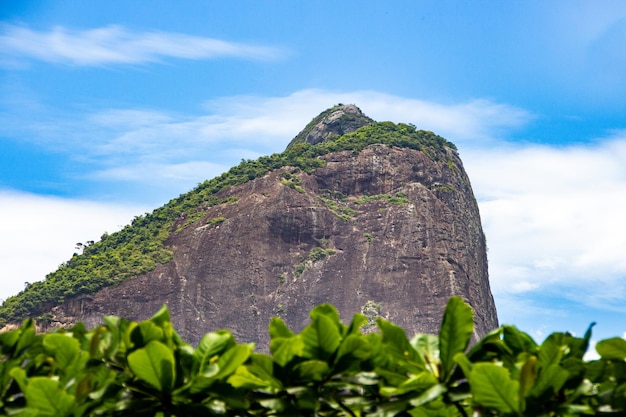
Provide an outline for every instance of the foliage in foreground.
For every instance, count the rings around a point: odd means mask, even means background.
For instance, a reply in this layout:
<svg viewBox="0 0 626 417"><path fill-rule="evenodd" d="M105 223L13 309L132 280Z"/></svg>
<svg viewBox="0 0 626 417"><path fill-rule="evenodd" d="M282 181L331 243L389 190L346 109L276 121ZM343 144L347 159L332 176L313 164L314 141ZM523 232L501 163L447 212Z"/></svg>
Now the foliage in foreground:
<svg viewBox="0 0 626 417"><path fill-rule="evenodd" d="M252 344L237 344L230 331L224 330L206 334L195 349L181 340L172 327L167 309L163 308L151 319L140 323L107 316L103 325L88 332L81 323L71 329L47 334L36 334L32 320L26 320L20 328L0 335L0 415L28 416L282 416L532 416L623 415L626 404L626 341L618 337L597 343L600 360L585 361L583 357L589 345L590 329L582 339L567 333L553 333L540 344L513 326L503 326L487 335L468 350L473 328L472 309L458 297L452 297L446 307L439 335L420 334L409 340L403 329L383 319L378 319L378 333L363 334L359 329L367 320L358 313L349 324L343 324L334 306L321 304L310 312L311 322L298 335L291 331L280 318L273 318L269 326L271 355L256 353Z"/></svg>
<svg viewBox="0 0 626 417"><path fill-rule="evenodd" d="M0 307L0 327L12 322L18 322L28 317L37 317L41 320L46 318L45 313L68 298L82 294L91 294L105 287L117 285L127 279L154 270L157 265L169 262L174 254L163 244L168 237L181 230L173 224L183 216L188 220L182 228L202 219L208 208L216 205L234 203L236 199L220 199L215 195L220 191L260 177L279 168L290 166L310 173L326 164L320 157L326 154L348 150L356 153L373 144L381 144L418 150L437 160L446 160L448 149L456 149L453 144L431 132L419 130L410 125L380 122L361 128L356 131L316 145L305 143L296 144L283 152L261 157L256 160L246 160L218 177L199 184L196 188L148 214L137 217L119 232L103 235L100 241L87 245L81 245L84 253L75 255L56 270L48 275L45 280L28 284L22 292L7 299Z"/></svg>

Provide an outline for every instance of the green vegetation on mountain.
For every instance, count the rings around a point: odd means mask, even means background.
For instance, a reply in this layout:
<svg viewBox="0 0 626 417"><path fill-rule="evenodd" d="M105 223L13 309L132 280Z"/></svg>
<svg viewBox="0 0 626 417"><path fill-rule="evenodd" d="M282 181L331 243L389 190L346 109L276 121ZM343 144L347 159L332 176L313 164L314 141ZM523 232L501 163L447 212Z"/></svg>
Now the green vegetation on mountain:
<svg viewBox="0 0 626 417"><path fill-rule="evenodd" d="M224 199L217 196L218 192L254 179L280 168L290 166L310 173L326 164L320 157L333 152L348 151L358 152L373 143L419 150L435 160L446 160L446 148L457 149L452 144L431 132L416 130L413 125L378 122L361 128L354 132L315 145L300 143L291 146L283 152L261 157L256 160L245 160L222 175L200 184L191 191L176 198L151 213L139 216L119 232L103 235L100 241L84 246L81 254L76 254L42 281L30 284L20 293L7 299L0 308L0 326L10 322L15 322L27 317L47 317L46 313L69 297L93 293L105 287L116 285L127 279L153 270L157 265L169 262L174 254L163 244L169 236L202 219L207 208L215 205L236 203L236 198ZM299 185L293 176L284 178L285 185L298 189ZM184 223L174 227L174 222L178 220L184 215ZM210 222L217 223L226 219L220 218Z"/></svg>
<svg viewBox="0 0 626 417"><path fill-rule="evenodd" d="M0 334L0 414L26 416L136 416L277 416L480 417L567 416L588 415L623 416L626 411L626 343L620 336L596 343L597 359L585 359L591 336L591 326L582 338L566 333L552 333L540 344L512 325L502 326L469 347L474 328L472 308L457 296L448 300L438 334L418 334L409 339L404 329L380 317L380 305L371 301L345 325L333 305L320 304L310 312L310 322L299 334L292 331L281 318L274 317L269 326L270 354L256 353L253 344L239 344L228 329L205 334L195 349L180 338L173 327L166 307L149 320L137 323L116 317L105 317L103 324L88 332L81 322L70 329L36 335L33 320L25 320L20 328Z"/></svg>
<svg viewBox="0 0 626 417"><path fill-rule="evenodd" d="M404 193L398 193L394 196L387 194L381 194L369 196L365 196L354 201L355 204L365 204L370 202L379 200L387 202L388 204L397 205L405 205L409 202Z"/></svg>

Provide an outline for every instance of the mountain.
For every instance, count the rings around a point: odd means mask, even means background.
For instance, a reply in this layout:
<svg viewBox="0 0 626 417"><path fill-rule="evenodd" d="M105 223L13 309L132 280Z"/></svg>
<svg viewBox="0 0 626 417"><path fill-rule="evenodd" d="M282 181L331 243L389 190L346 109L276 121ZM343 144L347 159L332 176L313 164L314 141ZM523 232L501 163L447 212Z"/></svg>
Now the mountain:
<svg viewBox="0 0 626 417"><path fill-rule="evenodd" d="M116 315L135 320L145 319L167 303L176 329L185 340L195 343L206 332L227 327L241 341L267 345L269 318L280 315L291 327L300 330L308 321L308 312L319 303L333 303L345 319L361 311L372 326L376 317L388 318L412 333L438 331L440 317L450 295L461 295L475 310L476 336L481 336L498 326L496 311L488 281L486 246L478 209L468 178L454 145L431 132L418 130L412 125L373 121L353 105L338 105L317 116L289 145L284 152L241 163L215 179L206 182L151 213L138 217L120 232L103 235L101 240L88 246L54 272L8 300L0 307L0 320L3 325L32 315L46 328L69 325L81 320L89 327L100 323L104 315Z"/></svg>

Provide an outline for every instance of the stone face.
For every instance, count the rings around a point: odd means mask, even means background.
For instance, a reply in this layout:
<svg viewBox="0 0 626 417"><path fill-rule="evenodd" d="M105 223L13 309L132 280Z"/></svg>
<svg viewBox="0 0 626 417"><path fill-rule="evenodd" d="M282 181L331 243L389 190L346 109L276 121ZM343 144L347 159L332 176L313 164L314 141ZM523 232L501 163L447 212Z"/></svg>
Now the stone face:
<svg viewBox="0 0 626 417"><path fill-rule="evenodd" d="M372 119L362 113L356 105L352 104L345 105L341 104L327 110L315 118L288 144L288 149L299 143L308 143L314 145L325 141L334 136L339 136L356 131L359 128L370 124L374 122Z"/></svg>
<svg viewBox="0 0 626 417"><path fill-rule="evenodd" d="M363 312L371 319L381 315L406 329L409 335L419 332L437 333L448 297L458 294L475 309L476 336L483 335L498 326L495 306L489 288L485 242L477 205L460 159L454 150L447 149L447 161L435 161L419 151L373 144L360 152L344 151L323 156L328 165L310 174L287 167L219 193L219 197L238 197L237 202L210 207L202 219L185 227L185 218L181 217L173 227L182 226L165 243L174 253L174 259L152 271L91 295L69 300L53 310L59 322L83 321L89 326L100 324L103 315L117 315L136 320L148 318L164 304L168 304L176 329L185 340L195 344L204 333L223 328L231 330L240 342L256 342L260 350L268 349L268 322L272 316L282 317L296 332L307 324L309 310L321 303L333 303L347 322L356 312Z"/></svg>

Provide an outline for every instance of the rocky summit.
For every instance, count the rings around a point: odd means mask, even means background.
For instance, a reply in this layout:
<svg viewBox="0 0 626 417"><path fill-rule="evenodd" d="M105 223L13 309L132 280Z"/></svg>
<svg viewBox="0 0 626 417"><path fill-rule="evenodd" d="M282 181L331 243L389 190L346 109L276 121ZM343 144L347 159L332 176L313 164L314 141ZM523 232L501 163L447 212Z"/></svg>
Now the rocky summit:
<svg viewBox="0 0 626 417"><path fill-rule="evenodd" d="M436 333L449 296L459 295L474 308L476 336L481 336L499 325L488 279L486 247L478 209L469 181L454 145L430 132L416 130L413 125L375 122L353 105L337 105L315 118L290 144L285 152L247 162L171 202L118 233L107 236L61 267L67 269L91 256L106 259L106 251L119 251L124 242L135 242L132 227L152 227L150 236L159 236L152 248L159 251L140 273L106 272L108 281L84 284L85 289L36 305L34 312L49 326L65 326L81 320L89 327L101 323L103 315L116 315L135 320L147 319L164 304L168 305L176 329L184 339L195 344L204 333L226 327L242 342L255 342L262 350L269 341L268 324L271 317L279 316L296 331L309 322L308 313L316 304L333 303L346 321L355 313L362 313L369 319L364 331L374 329L376 316L386 318L405 328L409 334L421 332ZM68 271L68 279L52 274L47 279L76 280Z"/></svg>

